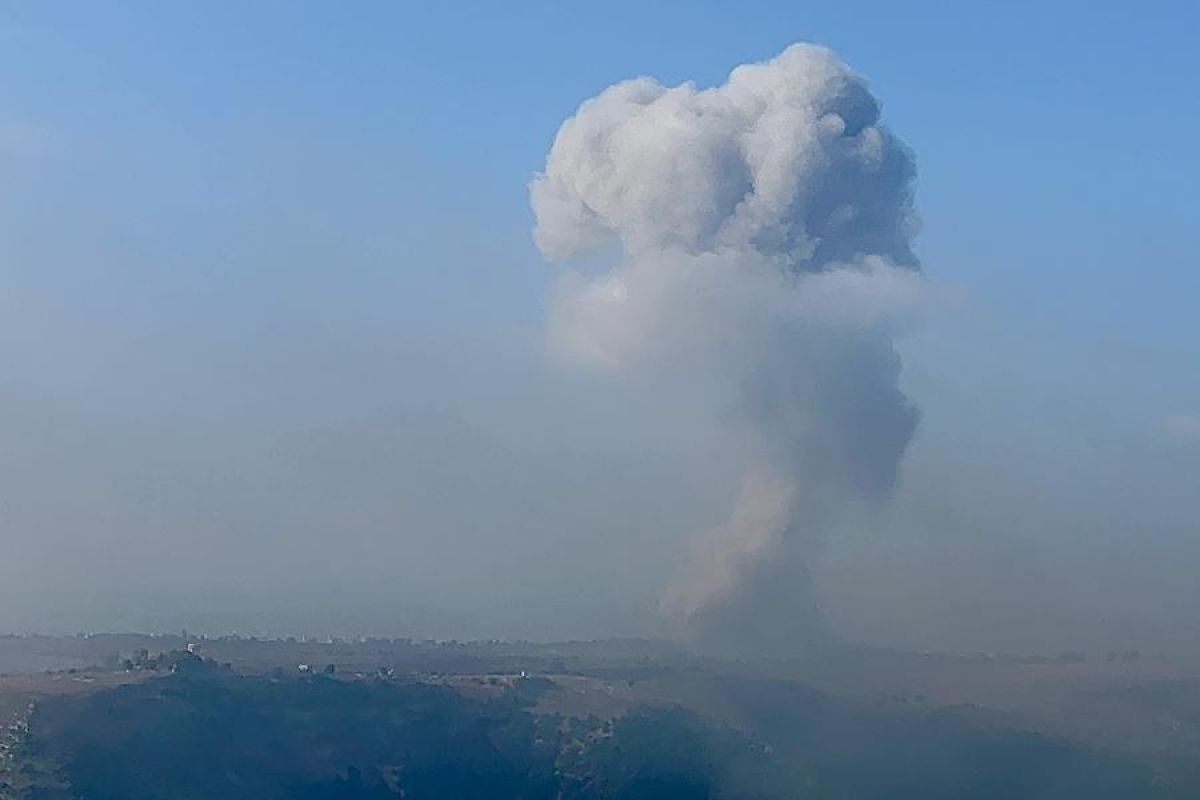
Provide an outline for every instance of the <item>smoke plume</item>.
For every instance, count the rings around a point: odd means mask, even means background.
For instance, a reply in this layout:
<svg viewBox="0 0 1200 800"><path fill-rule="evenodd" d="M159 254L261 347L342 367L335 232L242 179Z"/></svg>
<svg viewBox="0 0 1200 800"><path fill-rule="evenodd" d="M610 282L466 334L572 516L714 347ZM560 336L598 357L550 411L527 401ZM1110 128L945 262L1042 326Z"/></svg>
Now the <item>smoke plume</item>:
<svg viewBox="0 0 1200 800"><path fill-rule="evenodd" d="M828 635L811 595L808 566L814 548L849 508L887 496L917 422L917 412L898 386L901 364L893 343L896 327L923 293L919 265L911 247L917 224L912 202L913 160L907 148L879 123L880 107L862 80L826 48L800 44L765 62L737 67L722 86L702 90L689 83L669 88L645 77L616 84L583 103L557 134L544 171L531 184L536 243L548 259L563 260L591 253L616 253L602 272L569 271L550 300L549 344L559 356L614 373L642 370L673 377L695 370L713 385L730 387L746 470L739 499L727 523L697 538L690 560L663 596L663 606L700 645L736 651L796 653Z"/></svg>

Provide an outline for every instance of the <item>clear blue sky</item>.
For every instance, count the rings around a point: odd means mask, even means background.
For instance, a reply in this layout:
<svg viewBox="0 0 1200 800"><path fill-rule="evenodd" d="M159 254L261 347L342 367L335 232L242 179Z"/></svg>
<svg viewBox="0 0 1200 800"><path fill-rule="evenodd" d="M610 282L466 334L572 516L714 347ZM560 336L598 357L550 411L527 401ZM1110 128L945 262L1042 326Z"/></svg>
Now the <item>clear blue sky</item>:
<svg viewBox="0 0 1200 800"><path fill-rule="evenodd" d="M581 101L620 79L648 73L665 82L717 83L738 63L769 57L796 40L828 44L870 80L889 124L918 154L918 204L926 225L917 245L929 276L961 299L908 345L911 390L925 410L915 463L973 465L1060 488L1072 501L1122 485L1129 469L1153 476L1130 504L1169 494L1168 551L1200 520L1186 480L1200 439L1200 250L1194 218L1200 205L1199 5L1181 2L738 2L472 3L0 2L0 353L5 358L0 425L13 443L5 474L34 470L22 497L10 499L16 550L49 536L58 546L10 568L14 575L50 574L82 524L54 508L54 479L92 503L79 518L129 531L129 548L145 545L174 513L213 496L234 510L199 514L189 524L198 530L239 515L230 530L259 530L278 508L253 506L220 465L243 447L248 472L279 464L279 442L409 405L454 407L496 438L543 437L558 448L555 431L571 429L567 387L533 390L545 295L552 273L533 249L526 187L560 123ZM627 630L640 606L610 614L592 609L589 630ZM128 511L149 494L162 500L161 519ZM1072 482L1070 460L1085 460L1096 483ZM298 491L290 478L277 478L281 498ZM118 493L95 476L112 469ZM489 631L520 628L501 616ZM536 409L507 415L504 407L523 403Z"/></svg>

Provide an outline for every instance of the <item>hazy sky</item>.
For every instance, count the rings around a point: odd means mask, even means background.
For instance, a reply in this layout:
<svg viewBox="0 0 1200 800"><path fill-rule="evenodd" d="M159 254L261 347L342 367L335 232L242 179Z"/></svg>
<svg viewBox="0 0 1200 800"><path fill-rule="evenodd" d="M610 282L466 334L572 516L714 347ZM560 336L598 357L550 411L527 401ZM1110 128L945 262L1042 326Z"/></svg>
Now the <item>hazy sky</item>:
<svg viewBox="0 0 1200 800"><path fill-rule="evenodd" d="M657 600L695 531L729 513L727 442L685 396L564 371L544 359L545 301L556 272L534 248L528 190L559 125L584 100L624 77L718 84L736 64L768 58L796 40L826 43L869 80L888 124L916 153L920 259L944 300L899 347L905 358L904 386L922 410L893 501L831 543L817 576L828 614L846 634L897 645L965 649L1191 647L1200 615L1200 252L1193 218L1200 207L1200 102L1195 97L1200 13L1189 3L851 3L354 3L0 3L0 630L190 629L552 638L662 632Z"/></svg>

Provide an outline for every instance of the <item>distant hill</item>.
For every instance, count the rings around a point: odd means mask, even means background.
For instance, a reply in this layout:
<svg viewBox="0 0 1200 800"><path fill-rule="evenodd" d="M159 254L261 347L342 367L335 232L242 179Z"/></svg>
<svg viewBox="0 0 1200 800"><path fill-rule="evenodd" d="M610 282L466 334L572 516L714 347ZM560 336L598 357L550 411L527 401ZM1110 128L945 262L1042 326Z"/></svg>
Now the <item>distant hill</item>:
<svg viewBox="0 0 1200 800"><path fill-rule="evenodd" d="M1147 766L1006 726L1000 720L965 709L924 709L912 714L881 709L771 679L679 669L674 677L658 672L649 680L497 676L454 682L313 674L242 675L190 654L172 653L160 661L172 674L109 688L41 698L28 718L28 729L15 745L10 798L117 800L405 798L488 798L557 799L822 798L826 800L1041 800L1149 800L1173 796ZM674 702L698 691L722 714ZM609 712L584 711L590 694L613 699Z"/></svg>

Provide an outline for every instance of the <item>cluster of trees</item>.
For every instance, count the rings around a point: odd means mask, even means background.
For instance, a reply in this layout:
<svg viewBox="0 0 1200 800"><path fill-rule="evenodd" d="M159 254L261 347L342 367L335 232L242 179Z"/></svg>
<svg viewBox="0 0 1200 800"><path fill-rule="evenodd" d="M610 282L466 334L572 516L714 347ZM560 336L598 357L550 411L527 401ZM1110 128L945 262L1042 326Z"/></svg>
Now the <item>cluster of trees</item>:
<svg viewBox="0 0 1200 800"><path fill-rule="evenodd" d="M192 672L219 669L231 672L233 666L229 663L220 664L210 659L206 659L187 650L176 650L151 654L147 648L140 648L132 653L130 657L123 660L120 665L127 671L150 671L154 672L165 671L169 672L184 671Z"/></svg>

